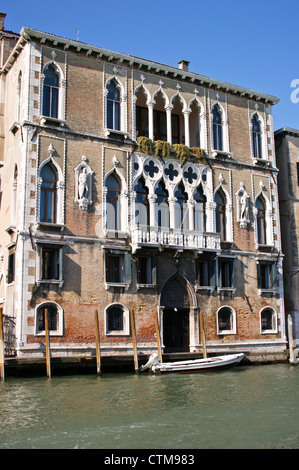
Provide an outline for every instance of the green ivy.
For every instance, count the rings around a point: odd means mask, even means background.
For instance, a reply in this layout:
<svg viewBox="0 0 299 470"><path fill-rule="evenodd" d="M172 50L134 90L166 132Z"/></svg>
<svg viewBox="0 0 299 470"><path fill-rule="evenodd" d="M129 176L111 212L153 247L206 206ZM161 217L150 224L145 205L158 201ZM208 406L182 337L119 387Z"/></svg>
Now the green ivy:
<svg viewBox="0 0 299 470"><path fill-rule="evenodd" d="M153 152L153 143L151 139L144 136L141 136L137 138L138 147L138 151L145 154L151 155Z"/></svg>
<svg viewBox="0 0 299 470"><path fill-rule="evenodd" d="M170 155L171 147L169 143L169 142L158 140L154 142L154 151L156 156L169 157Z"/></svg>
<svg viewBox="0 0 299 470"><path fill-rule="evenodd" d="M176 157L183 163L190 157L190 149L186 145L180 144L174 144L173 146L175 153Z"/></svg>
<svg viewBox="0 0 299 470"><path fill-rule="evenodd" d="M203 161L204 161L205 154L205 150L198 147L191 147L190 149L191 151L195 156L198 160Z"/></svg>
<svg viewBox="0 0 299 470"><path fill-rule="evenodd" d="M149 138L144 136L137 137L138 151L145 154L150 155L154 154L155 156L159 156L167 158L170 157L171 151L171 147L169 143L165 141L158 140L154 142ZM183 163L193 154L199 161L203 162L205 158L205 150L198 147L192 147L190 148L185 145L181 144L174 144L173 149L176 157Z"/></svg>

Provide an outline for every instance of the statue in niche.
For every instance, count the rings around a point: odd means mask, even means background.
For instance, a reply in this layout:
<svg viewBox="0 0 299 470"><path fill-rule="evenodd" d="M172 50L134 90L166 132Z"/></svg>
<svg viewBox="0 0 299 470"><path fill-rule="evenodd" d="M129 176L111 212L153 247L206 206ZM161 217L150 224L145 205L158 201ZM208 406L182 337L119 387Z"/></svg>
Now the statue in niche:
<svg viewBox="0 0 299 470"><path fill-rule="evenodd" d="M236 193L237 207L237 220L240 224L241 229L242 228L246 228L250 221L249 216L249 196L246 191L244 183L240 183L240 188L238 192Z"/></svg>
<svg viewBox="0 0 299 470"><path fill-rule="evenodd" d="M87 199L88 193L88 185L87 180L88 176L86 167L85 169L84 167L79 175L79 182L78 180L79 185L78 189L79 195L79 200L83 199L83 198Z"/></svg>
<svg viewBox="0 0 299 470"><path fill-rule="evenodd" d="M92 178L93 172L88 164L87 165L87 160L85 156L82 156L82 161L75 169L75 202L79 204L79 207L83 210L87 210L88 206L92 204Z"/></svg>

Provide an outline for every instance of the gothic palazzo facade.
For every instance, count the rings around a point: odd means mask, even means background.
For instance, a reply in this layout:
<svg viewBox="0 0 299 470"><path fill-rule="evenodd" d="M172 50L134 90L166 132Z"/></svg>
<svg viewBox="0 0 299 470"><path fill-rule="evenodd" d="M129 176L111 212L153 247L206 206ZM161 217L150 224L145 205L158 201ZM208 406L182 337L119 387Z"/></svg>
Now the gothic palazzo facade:
<svg viewBox="0 0 299 470"><path fill-rule="evenodd" d="M101 350L103 355L132 355L133 347L130 311L134 312L137 344L139 353L149 354L157 350L155 317L157 312L162 352L194 352L202 350L200 311L203 315L207 354L243 351L250 357L278 357L284 354L286 344L282 273L282 259L272 109L278 98L191 72L187 61L181 61L176 68L23 27L1 67L1 147L0 298L5 320L6 353L24 357L42 357L45 352L45 310L48 310L52 357L95 355L94 311L98 309Z"/></svg>

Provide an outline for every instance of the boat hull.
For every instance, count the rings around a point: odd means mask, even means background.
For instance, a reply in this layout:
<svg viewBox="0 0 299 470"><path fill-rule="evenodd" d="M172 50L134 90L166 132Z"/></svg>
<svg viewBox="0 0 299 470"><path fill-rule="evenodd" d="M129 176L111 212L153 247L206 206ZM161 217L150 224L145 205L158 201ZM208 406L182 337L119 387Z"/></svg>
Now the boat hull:
<svg viewBox="0 0 299 470"><path fill-rule="evenodd" d="M245 354L241 353L239 354L234 354L222 356L213 357L202 359L185 361L181 361L165 363L157 363L151 367L151 372L156 373L191 373L207 371L216 370L232 367L241 362L245 356Z"/></svg>

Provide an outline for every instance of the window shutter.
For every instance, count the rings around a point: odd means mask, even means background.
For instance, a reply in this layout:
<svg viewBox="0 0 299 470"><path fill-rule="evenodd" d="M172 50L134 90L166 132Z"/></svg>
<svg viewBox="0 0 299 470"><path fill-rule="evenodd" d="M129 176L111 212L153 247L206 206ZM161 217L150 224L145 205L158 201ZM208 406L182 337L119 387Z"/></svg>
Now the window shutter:
<svg viewBox="0 0 299 470"><path fill-rule="evenodd" d="M151 257L151 283L153 284L157 284L157 276L156 261L156 257Z"/></svg>
<svg viewBox="0 0 299 470"><path fill-rule="evenodd" d="M271 289L276 289L277 287L277 268L275 263L274 262L271 266L271 275L270 273L271 279Z"/></svg>
<svg viewBox="0 0 299 470"><path fill-rule="evenodd" d="M234 285L234 261L231 261L230 264L230 268L229 266L230 272L230 285L233 289Z"/></svg>
<svg viewBox="0 0 299 470"><path fill-rule="evenodd" d="M258 288L261 289L262 287L261 271L261 267L259 262L257 265L257 274Z"/></svg>
<svg viewBox="0 0 299 470"><path fill-rule="evenodd" d="M105 278L106 282L109 282L109 272L108 265L109 261L108 259L108 255L109 254L105 253Z"/></svg>
<svg viewBox="0 0 299 470"><path fill-rule="evenodd" d="M58 276L59 280L62 280L63 278L63 249L61 248L59 249L58 264Z"/></svg>
<svg viewBox="0 0 299 470"><path fill-rule="evenodd" d="M210 260L209 263L209 286L214 287L216 286L216 261L214 260Z"/></svg>
<svg viewBox="0 0 299 470"><path fill-rule="evenodd" d="M38 274L38 278L40 281L43 277L43 250L41 246L38 249L39 260L38 267L39 271Z"/></svg>
<svg viewBox="0 0 299 470"><path fill-rule="evenodd" d="M131 257L130 253L126 253L124 256L123 271L124 277L124 281L126 284L130 284L131 282Z"/></svg>

